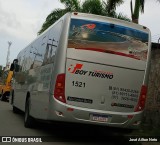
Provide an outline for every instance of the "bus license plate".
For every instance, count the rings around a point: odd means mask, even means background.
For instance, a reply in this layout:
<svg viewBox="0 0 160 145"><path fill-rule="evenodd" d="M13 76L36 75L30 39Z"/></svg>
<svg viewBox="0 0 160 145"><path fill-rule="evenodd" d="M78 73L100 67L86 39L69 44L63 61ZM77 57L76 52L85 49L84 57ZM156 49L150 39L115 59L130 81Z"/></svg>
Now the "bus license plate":
<svg viewBox="0 0 160 145"><path fill-rule="evenodd" d="M92 114L91 113L90 118L92 121L103 122L108 122L108 116L104 115Z"/></svg>

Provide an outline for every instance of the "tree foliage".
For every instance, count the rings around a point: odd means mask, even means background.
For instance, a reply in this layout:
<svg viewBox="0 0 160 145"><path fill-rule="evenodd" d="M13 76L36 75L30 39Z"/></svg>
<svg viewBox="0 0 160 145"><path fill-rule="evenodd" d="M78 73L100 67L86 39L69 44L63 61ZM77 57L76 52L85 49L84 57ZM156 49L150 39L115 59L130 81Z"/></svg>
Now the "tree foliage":
<svg viewBox="0 0 160 145"><path fill-rule="evenodd" d="M1 69L0 71L0 77L2 77L2 75L3 71Z"/></svg>
<svg viewBox="0 0 160 145"><path fill-rule="evenodd" d="M103 15L103 6L100 0L88 0L84 1L84 3L82 5L81 11L85 13L97 14L98 15Z"/></svg>
<svg viewBox="0 0 160 145"><path fill-rule="evenodd" d="M37 33L40 34L43 32L49 27L56 21L61 17L67 12L68 12L68 11L64 9L65 10L61 9L56 9L50 13L47 17L45 22L43 24L40 31Z"/></svg>
<svg viewBox="0 0 160 145"><path fill-rule="evenodd" d="M103 1L105 11L106 15L111 17L115 17L116 14L117 16L116 11L116 7L124 3L124 0L105 0L107 1Z"/></svg>
<svg viewBox="0 0 160 145"><path fill-rule="evenodd" d="M80 2L77 0L60 0L60 2L64 4L66 9L67 9L67 10L72 12L73 11L78 11L82 8L80 6Z"/></svg>
<svg viewBox="0 0 160 145"><path fill-rule="evenodd" d="M76 12L90 13L100 15L107 16L124 20L129 21L131 21L129 18L121 13L117 14L116 11L116 7L124 3L124 0L85 0L81 5L80 0L61 0L59 1L65 5L65 9L56 9L51 12L47 17L45 22L43 24L41 30L37 33L40 34L44 31L56 21L66 13L69 12L78 11ZM133 0L130 0L130 4L131 14L132 22L137 23L139 22L139 15L140 13L144 13L144 10L145 0L134 0L135 4L133 9ZM160 2L160 0L156 0L154 1Z"/></svg>
<svg viewBox="0 0 160 145"><path fill-rule="evenodd" d="M3 68L0 64L0 79L2 77L3 72ZM1 81L2 80L0 80L0 81Z"/></svg>
<svg viewBox="0 0 160 145"><path fill-rule="evenodd" d="M40 34L43 32L56 21L66 13L69 12L74 12L74 11L78 12L89 13L99 15L108 16L116 18L121 19L128 21L130 21L130 19L126 16L122 15L121 13L119 14L116 13L116 7L123 3L123 0L86 0L81 4L79 0L60 0L61 3L65 5L65 9L56 9L51 12L47 17L45 22L43 24L41 30L37 33Z"/></svg>

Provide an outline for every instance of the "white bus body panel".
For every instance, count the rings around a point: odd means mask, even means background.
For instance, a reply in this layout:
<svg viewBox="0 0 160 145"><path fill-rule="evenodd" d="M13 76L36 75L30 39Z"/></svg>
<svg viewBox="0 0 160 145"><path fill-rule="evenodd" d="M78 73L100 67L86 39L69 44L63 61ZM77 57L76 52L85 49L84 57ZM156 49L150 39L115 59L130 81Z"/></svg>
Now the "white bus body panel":
<svg viewBox="0 0 160 145"><path fill-rule="evenodd" d="M51 120L85 123L127 128L136 128L140 125L133 125L136 121L140 121L142 116L142 111L138 112L134 112L138 101L142 85L147 85L150 53L150 49L148 49L148 60L144 61L118 55L88 50L76 49L70 45L70 27L72 19L92 21L94 22L109 23L119 26L128 27L145 33L149 35L148 48L150 48L150 33L148 29L144 29L142 26L106 17L79 13L76 15L68 13L55 24L62 21L61 30L57 28L55 31L51 32L53 26L47 30L34 41L41 39L34 47L30 47L29 52L34 50L33 48L44 47L44 50L47 50L47 43L50 43L50 34L57 38L54 42L58 42L54 57L54 62L31 69L26 70L28 79L30 75L30 80L26 79L23 83L15 83L15 89L14 106L15 106L25 112L25 105L27 94L29 92L31 99L31 116L37 119ZM66 103L58 101L54 96L54 91L56 80L58 74L65 74L65 95ZM93 46L92 42L84 41L85 43ZM78 64L77 73L73 68ZM20 53L18 57L19 59L24 55ZM39 56L39 59L46 56ZM47 88L44 87L47 82ZM101 43L103 48L105 45ZM121 48L124 44L120 44ZM21 52L24 53L25 49ZM75 40L77 42L83 42ZM95 75L95 73L100 73ZM27 82L30 81L30 84Z"/></svg>
<svg viewBox="0 0 160 145"><path fill-rule="evenodd" d="M148 72L148 60L147 62L143 60L143 55L140 59L125 57L117 55L94 51L86 49L81 49L88 45L92 46L92 48L95 42L91 42L80 40L76 40L72 43L68 42L68 45L66 57L66 69L64 73L66 74L65 89L66 105L56 100L54 109L57 115L56 119L53 115L54 119L63 121L63 120L75 122L80 122L93 124L97 124L120 127L135 128L139 127L139 123L141 120L142 112L135 112L136 107L138 103L142 85L147 85L147 77L144 73ZM145 33L148 34L150 30L145 29L141 26L133 24L112 19L106 19L106 21L104 17L93 17L88 15L87 20L102 22L106 23L105 22L117 25L128 27L132 29L136 29ZM138 48L139 44L143 49L143 44L135 39L132 46ZM95 76L95 72L103 73L109 75L104 78L99 76ZM85 20L85 15L81 14L83 15L71 17L79 20ZM121 42L118 47L122 48L123 44ZM150 49L147 54L150 58ZM102 48L105 45L101 43ZM144 44L145 50L147 45ZM78 50L73 46L78 47ZM151 46L149 45L147 49ZM58 103L60 105L55 105Z"/></svg>
<svg viewBox="0 0 160 145"><path fill-rule="evenodd" d="M129 63L129 58L126 58L128 65L125 66L121 64L121 66L114 65L113 59L117 61L122 56L117 56L110 54L104 54L100 52L96 52L79 50L75 50L74 55L73 52L67 60L66 71L66 94L67 104L75 106L93 109L113 111L120 112L134 112L135 106L137 105L138 99L143 81L144 74L144 70L145 64L139 64L136 62ZM82 64L82 68L73 73L67 69L72 65L74 66L77 64ZM112 106L115 102L123 104L130 106L120 107ZM83 56L81 59L77 59L76 55L77 57ZM112 57L112 61L110 61L109 57ZM128 67L133 66L132 69ZM100 53L98 57L97 53ZM70 49L68 53L70 53ZM85 57L86 54L86 59Z"/></svg>

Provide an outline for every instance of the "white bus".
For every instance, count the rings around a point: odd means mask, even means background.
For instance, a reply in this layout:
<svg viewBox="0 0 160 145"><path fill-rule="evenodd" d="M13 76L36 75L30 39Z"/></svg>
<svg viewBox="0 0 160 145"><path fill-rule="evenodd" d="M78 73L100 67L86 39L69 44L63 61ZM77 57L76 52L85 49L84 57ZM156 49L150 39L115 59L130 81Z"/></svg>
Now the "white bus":
<svg viewBox="0 0 160 145"><path fill-rule="evenodd" d="M142 115L145 105L146 96L149 71L149 67L151 48L150 33L149 29L143 26L128 22L107 17L74 12L75 13L68 13L61 18L42 34L19 53L17 57L19 70L14 72L14 83L11 101L14 112L21 110L25 112L24 123L25 127L33 127L34 119L40 119L48 121L58 121L82 123L115 127L136 129L140 126Z"/></svg>

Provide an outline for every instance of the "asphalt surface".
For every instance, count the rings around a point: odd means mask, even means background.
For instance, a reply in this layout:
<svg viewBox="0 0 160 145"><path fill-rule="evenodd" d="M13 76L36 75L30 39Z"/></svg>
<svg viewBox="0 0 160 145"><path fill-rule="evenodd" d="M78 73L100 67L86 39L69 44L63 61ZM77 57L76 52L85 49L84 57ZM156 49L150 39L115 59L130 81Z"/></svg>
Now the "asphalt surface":
<svg viewBox="0 0 160 145"><path fill-rule="evenodd" d="M24 125L24 114L22 113L15 114L12 110L12 106L7 102L4 102L0 101L0 140L2 140L2 137L6 136L7 137L23 138L29 137L34 138L40 138L44 142L40 143L1 143L0 141L0 144L10 144L8 145L15 144L19 144L17 145L26 144L42 144L47 145L51 144L62 145L82 145L86 144L91 145L98 145L102 144L113 145L117 144L121 145L123 143L128 144L130 143L123 142L127 140L124 138L119 130L102 126L85 125L81 124L57 123L56 122L52 123L37 122L35 127L31 129L29 128L25 128Z"/></svg>

